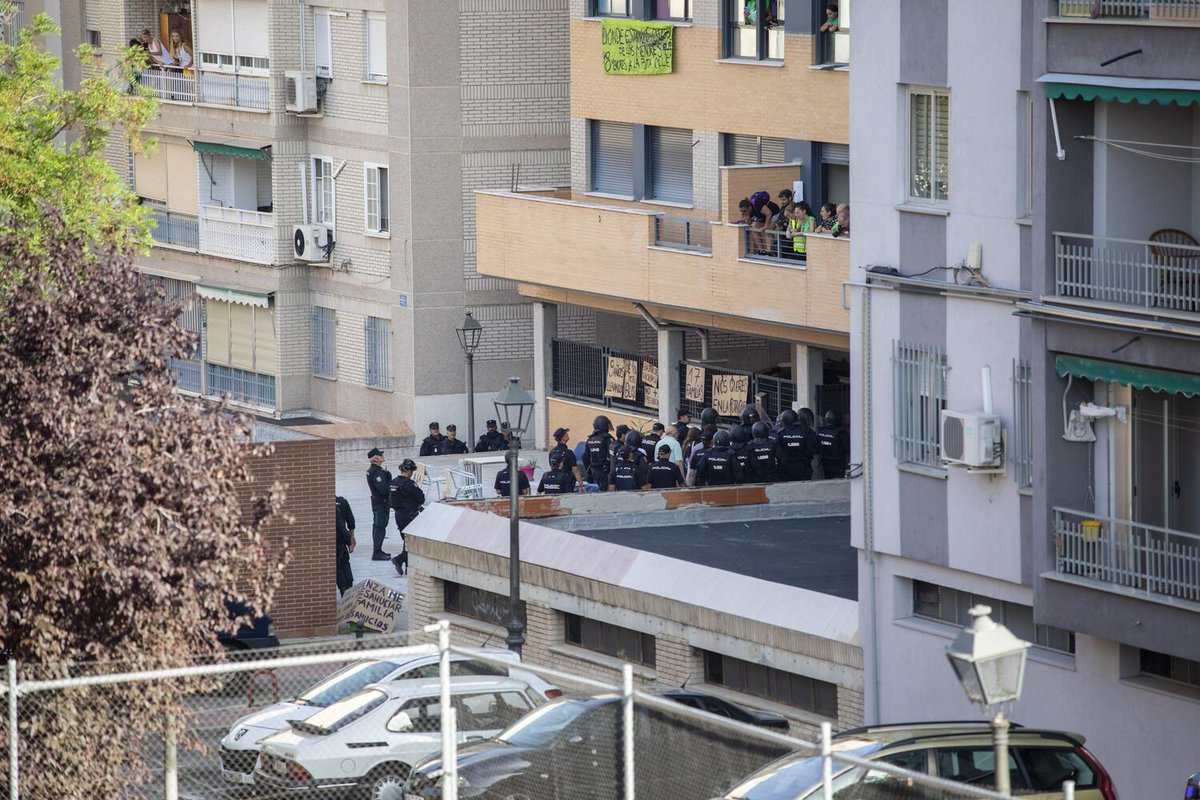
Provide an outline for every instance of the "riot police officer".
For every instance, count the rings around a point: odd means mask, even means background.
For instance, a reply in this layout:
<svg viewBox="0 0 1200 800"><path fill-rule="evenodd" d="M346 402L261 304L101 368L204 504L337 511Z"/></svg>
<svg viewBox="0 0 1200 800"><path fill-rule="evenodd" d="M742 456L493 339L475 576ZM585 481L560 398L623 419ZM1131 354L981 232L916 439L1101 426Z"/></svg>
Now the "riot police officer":
<svg viewBox="0 0 1200 800"><path fill-rule="evenodd" d="M552 466L557 454L562 464L562 468L573 476L573 484L578 484L581 491L584 480L584 476L573 451L569 445L570 438L569 429L560 427L554 431L553 436L556 444L549 452L549 459Z"/></svg>
<svg viewBox="0 0 1200 800"><path fill-rule="evenodd" d="M749 456L750 458L748 427L739 424L732 427L729 432L731 441L731 447L734 451L743 475L748 477L749 473Z"/></svg>
<svg viewBox="0 0 1200 800"><path fill-rule="evenodd" d="M709 425L714 425L718 424L719 418L714 408L710 407L706 407L701 411L700 418L701 426L705 427Z"/></svg>
<svg viewBox="0 0 1200 800"><path fill-rule="evenodd" d="M627 431L624 437L624 445L634 450L632 457L636 464L642 465L646 465L649 460L647 457L643 448L643 436L639 431L631 429Z"/></svg>
<svg viewBox="0 0 1200 800"><path fill-rule="evenodd" d="M824 478L843 478L846 474L850 449L850 435L844 425L840 412L831 409L826 412L824 419L825 424L818 432L820 461Z"/></svg>
<svg viewBox="0 0 1200 800"><path fill-rule="evenodd" d="M407 559L404 528L412 522L420 512L425 500L425 494L411 478L418 465L411 459L405 459L400 466L400 474L391 482L390 493L391 505L394 510L397 525L401 533L402 543L402 552L391 558L398 574L403 575Z"/></svg>
<svg viewBox="0 0 1200 800"><path fill-rule="evenodd" d="M502 451L507 449L508 445L507 441L503 434L498 431L496 420L486 420L486 432L480 436L478 441L475 446L475 453Z"/></svg>
<svg viewBox="0 0 1200 800"><path fill-rule="evenodd" d="M509 466L506 464L502 470L497 474L494 484L494 488L499 497L509 497L512 490L512 483ZM529 495L531 490L528 476L518 468L517 474L518 484L517 488L518 496Z"/></svg>
<svg viewBox="0 0 1200 800"><path fill-rule="evenodd" d="M648 468L648 482L651 489L671 489L683 486L683 476L677 464L671 460L671 449L668 445L664 444L658 447L658 459Z"/></svg>
<svg viewBox="0 0 1200 800"><path fill-rule="evenodd" d="M642 440L640 446L646 458L647 462L653 461L658 443L665 434L665 426L660 422L654 422L651 427L651 431L641 436Z"/></svg>
<svg viewBox="0 0 1200 800"><path fill-rule="evenodd" d="M466 442L457 439L456 428L455 424L449 424L446 429L446 434L440 442L437 454L442 455L459 455L468 453L469 449Z"/></svg>
<svg viewBox="0 0 1200 800"><path fill-rule="evenodd" d="M760 416L757 407L753 404L746 404L739 415L740 419L740 425L749 430L755 422L760 421Z"/></svg>
<svg viewBox="0 0 1200 800"><path fill-rule="evenodd" d="M747 448L749 452L749 471L750 479L756 482L771 483L779 480L779 473L778 468L780 447L778 442L770 436L770 428L765 422L759 421L752 426L753 439L748 443Z"/></svg>
<svg viewBox="0 0 1200 800"><path fill-rule="evenodd" d="M795 411L788 409L783 412L780 420L783 426L777 435L779 447L779 478L783 481L812 480L812 460L817 451L817 444L815 435L811 428L802 423Z"/></svg>
<svg viewBox="0 0 1200 800"><path fill-rule="evenodd" d="M383 543L389 518L391 473L383 468L384 458L383 450L372 448L368 453L371 465L367 472L367 481L370 493L373 516L372 533L373 546L372 561L388 560L391 556L382 550Z"/></svg>
<svg viewBox="0 0 1200 800"><path fill-rule="evenodd" d="M741 470L736 454L730 445L731 441L729 432L721 430L715 433L712 446L706 448L701 454L696 471L695 486L707 486L730 485L740 483L742 478Z"/></svg>
<svg viewBox="0 0 1200 800"><path fill-rule="evenodd" d="M619 455L610 473L609 491L630 491L648 488L648 470L644 461L644 456L639 448L633 445L626 444L619 451Z"/></svg>
<svg viewBox="0 0 1200 800"><path fill-rule="evenodd" d="M606 491L608 486L608 475L611 461L613 437L609 432L612 426L610 421L606 416L600 415L595 418L593 424L593 431L585 441L584 458L584 472L587 482L595 484L599 487L600 491Z"/></svg>
<svg viewBox="0 0 1200 800"><path fill-rule="evenodd" d="M419 452L419 457L425 457L437 455L441 444L445 438L440 433L439 423L435 421L429 423L429 435L422 441Z"/></svg>
<svg viewBox="0 0 1200 800"><path fill-rule="evenodd" d="M551 469L543 474L539 483L538 494L567 494L576 492L576 480L571 471L566 468L564 455L563 451L556 448L549 453L549 461Z"/></svg>

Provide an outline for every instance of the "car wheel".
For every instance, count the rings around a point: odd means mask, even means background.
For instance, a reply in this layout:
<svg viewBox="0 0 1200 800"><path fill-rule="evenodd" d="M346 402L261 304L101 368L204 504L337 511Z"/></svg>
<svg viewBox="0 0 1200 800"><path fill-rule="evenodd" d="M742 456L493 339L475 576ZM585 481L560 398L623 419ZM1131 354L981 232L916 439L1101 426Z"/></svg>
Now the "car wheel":
<svg viewBox="0 0 1200 800"><path fill-rule="evenodd" d="M363 797L367 800L404 800L403 788L409 773L408 768L401 764L388 764L377 768L368 775L364 785Z"/></svg>

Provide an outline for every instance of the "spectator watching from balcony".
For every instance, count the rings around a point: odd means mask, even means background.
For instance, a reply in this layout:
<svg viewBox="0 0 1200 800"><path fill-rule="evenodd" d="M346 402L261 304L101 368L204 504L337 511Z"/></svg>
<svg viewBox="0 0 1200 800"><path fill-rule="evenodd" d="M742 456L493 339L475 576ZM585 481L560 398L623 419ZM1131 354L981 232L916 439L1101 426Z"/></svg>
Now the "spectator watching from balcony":
<svg viewBox="0 0 1200 800"><path fill-rule="evenodd" d="M752 214L750 202L748 198L743 198L738 202L739 214L739 219L735 220L733 224L750 226L752 223Z"/></svg>
<svg viewBox="0 0 1200 800"><path fill-rule="evenodd" d="M150 33L149 29L144 29L142 34L143 40L147 44L149 61L150 65L162 68L175 67L176 61L169 48L162 41L159 37L150 38Z"/></svg>
<svg viewBox="0 0 1200 800"><path fill-rule="evenodd" d="M758 23L759 10L763 9L763 27L770 28L779 25L776 4L777 0L746 0L743 12L744 24L748 26L754 26Z"/></svg>
<svg viewBox="0 0 1200 800"><path fill-rule="evenodd" d="M825 33L832 33L836 32L840 29L839 10L837 5L833 3L828 3L825 9L826 19L819 28L819 31Z"/></svg>
<svg viewBox="0 0 1200 800"><path fill-rule="evenodd" d="M824 233L831 232L836 221L836 205L832 203L823 203L820 209L820 221L818 225L818 232Z"/></svg>
<svg viewBox="0 0 1200 800"><path fill-rule="evenodd" d="M850 209L848 204L843 203L837 205L834 225L831 229L835 237L839 236L848 238L850 234Z"/></svg>
<svg viewBox="0 0 1200 800"><path fill-rule="evenodd" d="M175 64L174 69L181 70L184 75L192 75L193 54L191 49L179 29L173 29L170 34L170 52Z"/></svg>
<svg viewBox="0 0 1200 800"><path fill-rule="evenodd" d="M813 232L816 226L810 206L806 202L802 201L792 206L786 235L791 241L792 245L790 257L794 259L802 260L806 259L806 234Z"/></svg>
<svg viewBox="0 0 1200 800"><path fill-rule="evenodd" d="M775 229L775 221L780 211L779 206L772 201L767 191L757 191L750 196L751 212L751 224L755 231L751 236L752 252L759 255L771 255L775 249L775 237L771 234Z"/></svg>
<svg viewBox="0 0 1200 800"><path fill-rule="evenodd" d="M779 229L786 229L789 219L789 213L795 202L792 190L786 188L779 191L777 198L780 207L779 218Z"/></svg>

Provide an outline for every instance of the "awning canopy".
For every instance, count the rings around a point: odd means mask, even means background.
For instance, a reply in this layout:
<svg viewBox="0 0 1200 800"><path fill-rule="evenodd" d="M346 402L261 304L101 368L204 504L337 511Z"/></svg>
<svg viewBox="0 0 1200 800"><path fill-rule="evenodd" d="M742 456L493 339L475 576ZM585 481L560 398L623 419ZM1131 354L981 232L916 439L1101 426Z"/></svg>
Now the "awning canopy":
<svg viewBox="0 0 1200 800"><path fill-rule="evenodd" d="M206 285L196 285L196 293L204 298L231 303L251 306L261 308L269 308L271 292L260 292L248 289L242 289L210 286Z"/></svg>
<svg viewBox="0 0 1200 800"><path fill-rule="evenodd" d="M218 142L200 141L192 141L192 147L196 152L213 154L255 160L269 160L268 150L269 146L257 147L238 145Z"/></svg>
<svg viewBox="0 0 1200 800"><path fill-rule="evenodd" d="M1087 101L1099 100L1109 102L1170 105L1175 104L1184 107L1200 102L1200 80L1139 79L1081 74L1047 73L1036 80L1044 86L1047 98L1072 100L1081 99Z"/></svg>
<svg viewBox="0 0 1200 800"><path fill-rule="evenodd" d="M1056 358L1056 372L1063 377L1068 375L1087 380L1099 380L1118 383L1137 389L1147 389L1157 392L1176 393L1191 397L1200 395L1200 375L1173 372L1128 364L1059 354Z"/></svg>

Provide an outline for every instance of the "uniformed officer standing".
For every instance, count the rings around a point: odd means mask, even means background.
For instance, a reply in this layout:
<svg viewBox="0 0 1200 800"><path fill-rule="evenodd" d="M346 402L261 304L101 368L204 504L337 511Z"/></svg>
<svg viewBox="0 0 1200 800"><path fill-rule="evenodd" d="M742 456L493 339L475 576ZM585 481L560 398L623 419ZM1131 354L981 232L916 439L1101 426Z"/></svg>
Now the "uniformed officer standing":
<svg viewBox="0 0 1200 800"><path fill-rule="evenodd" d="M574 479L572 483L577 485L577 491L583 491L584 477L573 451L569 444L570 439L569 429L560 427L554 431L553 438L556 443L549 451L550 464L554 466L556 454L564 470L571 474Z"/></svg>
<svg viewBox="0 0 1200 800"><path fill-rule="evenodd" d="M659 445L658 452L658 458L648 469L648 482L651 489L671 489L684 486L683 476L677 464L671 460L672 451L669 445Z"/></svg>
<svg viewBox="0 0 1200 800"><path fill-rule="evenodd" d="M613 438L609 432L611 428L611 422L606 416L600 415L595 418L593 424L593 431L585 441L584 456L584 469L587 482L597 485L600 491L606 491L608 486L608 475L609 471Z"/></svg>
<svg viewBox="0 0 1200 800"><path fill-rule="evenodd" d="M429 424L429 435L422 441L419 452L419 457L426 457L438 454L440 446L445 437L440 434L439 422L434 421Z"/></svg>
<svg viewBox="0 0 1200 800"><path fill-rule="evenodd" d="M642 435L642 441L640 446L648 462L654 462L657 446L665 433L665 426L660 422L654 422L649 433Z"/></svg>
<svg viewBox="0 0 1200 800"><path fill-rule="evenodd" d="M335 496L335 503L336 547L336 582L340 595L344 595L347 590L353 586L354 580L350 562L350 555L356 547L355 531L355 519L351 508L347 500L341 496Z"/></svg>
<svg viewBox="0 0 1200 800"><path fill-rule="evenodd" d="M632 491L648 488L648 471L639 448L633 445L626 444L618 452L618 459L611 470L609 491Z"/></svg>
<svg viewBox="0 0 1200 800"><path fill-rule="evenodd" d="M543 474L539 483L538 494L567 494L576 492L576 478L566 466L564 456L564 451L556 448L549 452L549 461L551 469Z"/></svg>
<svg viewBox="0 0 1200 800"><path fill-rule="evenodd" d="M469 449L466 443L457 439L456 430L456 425L452 424L448 424L445 435L440 443L437 454L442 455L459 455L468 453Z"/></svg>
<svg viewBox="0 0 1200 800"><path fill-rule="evenodd" d="M786 409L780 417L784 426L776 436L779 446L779 476L781 481L797 481L812 480L812 460L817 448L815 435L811 428L802 423L794 410Z"/></svg>
<svg viewBox="0 0 1200 800"><path fill-rule="evenodd" d="M770 428L767 423L760 421L753 424L752 429L753 439L748 443L747 448L749 455L749 479L755 482L770 483L776 482L779 478L778 470L780 447L779 443L770 436Z"/></svg>
<svg viewBox="0 0 1200 800"><path fill-rule="evenodd" d="M689 486L696 486L696 476L704 451L713 445L713 440L718 428L712 424L707 424L703 427L700 442L693 447L687 466L687 482Z"/></svg>
<svg viewBox="0 0 1200 800"><path fill-rule="evenodd" d="M507 462L504 467L497 475L494 484L494 488L499 497L510 497L511 487L511 480L509 474L510 471ZM530 494L530 484L527 475L518 468L518 496Z"/></svg>
<svg viewBox="0 0 1200 800"><path fill-rule="evenodd" d="M743 475L748 479L750 465L749 464L750 455L749 444L749 427L737 423L730 430L731 447L734 451Z"/></svg>
<svg viewBox="0 0 1200 800"><path fill-rule="evenodd" d="M391 505L395 512L396 522L402 538L402 546L405 550L391 559L398 573L403 575L402 563L406 563L405 527L412 522L420 512L425 500L425 494L411 478L418 465L411 459L405 459L400 466L400 475L393 480L390 489Z"/></svg>
<svg viewBox="0 0 1200 800"><path fill-rule="evenodd" d="M478 441L475 446L475 453L503 451L508 448L508 442L504 435L497 430L497 425L496 420L486 420L486 432L480 436Z"/></svg>
<svg viewBox="0 0 1200 800"><path fill-rule="evenodd" d="M818 433L820 448L820 459L823 475L826 479L846 477L850 447L850 435L843 422L840 412L831 409L827 411L824 418L825 424Z"/></svg>
<svg viewBox="0 0 1200 800"><path fill-rule="evenodd" d="M372 532L373 548L372 561L388 560L391 556L382 549L389 517L391 473L383 468L384 458L383 450L372 448L368 454L372 466L367 471L367 480L370 493L373 517Z"/></svg>
<svg viewBox="0 0 1200 800"><path fill-rule="evenodd" d="M741 482L742 477L741 470L736 454L730 445L730 435L726 430L716 431L711 448L707 446L700 456L693 485L698 487L705 486L733 485Z"/></svg>

